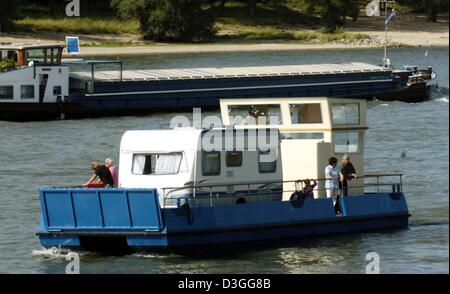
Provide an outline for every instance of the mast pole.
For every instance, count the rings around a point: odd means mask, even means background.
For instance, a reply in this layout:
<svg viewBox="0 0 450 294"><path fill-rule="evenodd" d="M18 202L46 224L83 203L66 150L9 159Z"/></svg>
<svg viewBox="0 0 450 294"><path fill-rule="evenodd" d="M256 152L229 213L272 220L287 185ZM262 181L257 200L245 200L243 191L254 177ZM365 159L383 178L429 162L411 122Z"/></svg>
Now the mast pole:
<svg viewBox="0 0 450 294"><path fill-rule="evenodd" d="M388 0L385 0L385 24L384 22L385 28L385 34L384 51L384 57L383 59L384 65L387 65L387 28L386 21L388 17Z"/></svg>

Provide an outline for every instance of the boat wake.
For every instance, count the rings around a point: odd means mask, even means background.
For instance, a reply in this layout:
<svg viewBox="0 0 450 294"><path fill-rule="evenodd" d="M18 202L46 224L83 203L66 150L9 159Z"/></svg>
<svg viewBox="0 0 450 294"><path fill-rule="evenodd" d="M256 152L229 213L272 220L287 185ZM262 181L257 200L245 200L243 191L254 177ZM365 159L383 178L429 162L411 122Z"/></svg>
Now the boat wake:
<svg viewBox="0 0 450 294"><path fill-rule="evenodd" d="M414 221L410 223L409 226L417 227L428 226L437 226L448 225L449 223L450 222L446 221L430 222L424 221Z"/></svg>
<svg viewBox="0 0 450 294"><path fill-rule="evenodd" d="M432 99L436 101L447 102L448 103L449 102L449 98L447 97L441 97L443 98Z"/></svg>
<svg viewBox="0 0 450 294"><path fill-rule="evenodd" d="M50 247L52 248L42 248L39 250L33 250L32 253L33 256L39 256L47 258L56 259L65 259L68 253L72 251L65 249L54 247Z"/></svg>
<svg viewBox="0 0 450 294"><path fill-rule="evenodd" d="M131 255L135 256L133 257L142 258L161 259L164 259L176 257L179 258L179 255L177 255L169 253L164 254L150 253L142 252L138 252Z"/></svg>
<svg viewBox="0 0 450 294"><path fill-rule="evenodd" d="M432 100L442 101L447 102L449 101L449 88L445 87L441 87L435 86L434 88L433 86L430 92L430 96Z"/></svg>
<svg viewBox="0 0 450 294"><path fill-rule="evenodd" d="M99 255L94 252L82 251L75 251L68 249L60 248L56 247L53 247L49 248L42 248L39 250L32 250L32 255L34 256L38 256L50 259L65 259L68 254L72 252L76 252L77 255L82 256L94 256Z"/></svg>

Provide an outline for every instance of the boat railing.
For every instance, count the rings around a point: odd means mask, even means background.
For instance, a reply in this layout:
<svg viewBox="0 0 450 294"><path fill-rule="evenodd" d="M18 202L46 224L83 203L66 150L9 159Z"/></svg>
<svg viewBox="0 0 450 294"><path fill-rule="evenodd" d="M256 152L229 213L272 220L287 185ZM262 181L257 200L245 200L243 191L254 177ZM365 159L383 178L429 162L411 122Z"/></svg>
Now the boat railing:
<svg viewBox="0 0 450 294"><path fill-rule="evenodd" d="M122 83L123 79L123 62L118 60L119 61L109 60L91 60L75 59L71 60L67 59L63 61L63 65L66 65L74 67L76 66L85 67L89 68L91 87L89 90L90 94L95 92L95 87L96 77L95 79L96 69L98 66L113 65L117 66L117 81Z"/></svg>
<svg viewBox="0 0 450 294"><path fill-rule="evenodd" d="M326 191L324 182L331 179L322 178L318 179L308 178L310 179L303 179L284 181L246 181L226 183L198 184L192 184L190 183L180 187L168 187L162 188L163 207L166 207L167 202L175 201L179 204L182 199L193 199L194 201L199 199L208 200L211 206L213 205L213 199L230 197L237 198L244 196L246 198L259 197L273 193L275 189L277 194L290 193L298 192L303 190L305 181L309 180L317 183L313 190L317 195ZM364 194L389 193L402 193L402 173L376 173L368 174L357 178L364 179L363 185L349 185L348 190L348 195L352 195L352 190L364 190ZM283 189L284 184L293 184L294 189ZM242 190L236 190L236 187L241 187ZM385 182L385 178L390 179ZM340 190L341 195L343 190ZM240 194L245 193L245 195Z"/></svg>

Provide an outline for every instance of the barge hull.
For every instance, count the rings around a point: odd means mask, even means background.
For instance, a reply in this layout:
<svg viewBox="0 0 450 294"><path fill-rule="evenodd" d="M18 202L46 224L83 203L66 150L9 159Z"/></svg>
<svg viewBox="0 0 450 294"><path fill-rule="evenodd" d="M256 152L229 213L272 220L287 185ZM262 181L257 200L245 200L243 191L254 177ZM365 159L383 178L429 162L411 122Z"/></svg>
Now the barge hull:
<svg viewBox="0 0 450 294"><path fill-rule="evenodd" d="M347 197L341 202L346 212L341 216L335 215L331 199L324 198L299 201L279 201L230 205L169 208L160 209L155 191L144 191L116 189L106 189L94 191L75 190L41 191L41 201L43 216L41 227L38 233L41 243L45 247L56 247L100 251L110 251L108 247L101 244L115 244L123 251L138 251L143 249L151 251L194 251L198 248L232 248L253 244L271 245L292 240L300 242L310 236L390 229L407 228L409 213L403 193L381 193Z"/></svg>
<svg viewBox="0 0 450 294"><path fill-rule="evenodd" d="M112 116L145 115L157 112L190 111L194 108L218 109L220 99L287 97L318 97L316 96L375 99L391 101L396 100L407 102L419 102L429 98L429 88L425 82L410 85L407 83L409 72L399 74L388 68L362 63L349 63L347 64L328 64L222 68L173 69L157 70L101 71L80 72L73 72L67 75L68 92L57 99L47 99L26 103L17 97L10 101L0 101L0 120L19 121L50 120L64 118L69 119ZM52 88L45 91L51 93Z"/></svg>

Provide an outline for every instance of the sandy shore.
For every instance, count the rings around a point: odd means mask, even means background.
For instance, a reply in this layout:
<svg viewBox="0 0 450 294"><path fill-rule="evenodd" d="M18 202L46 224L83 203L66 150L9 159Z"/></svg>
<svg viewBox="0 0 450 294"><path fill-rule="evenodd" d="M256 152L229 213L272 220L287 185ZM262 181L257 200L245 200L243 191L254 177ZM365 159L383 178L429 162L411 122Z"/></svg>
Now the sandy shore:
<svg viewBox="0 0 450 294"><path fill-rule="evenodd" d="M348 22L345 29L349 32L357 32L367 34L370 39L360 40L354 43L347 44L343 42L337 42L321 44L301 44L290 41L282 42L272 42L252 44L237 44L215 43L195 45L166 44L158 43L147 45L139 44L138 36L130 35L79 35L82 47L80 56L86 57L105 56L138 55L161 54L179 54L245 52L274 51L291 51L337 49L354 49L377 48L384 46L384 30L380 30L383 26L383 20L375 18L360 17L357 22ZM393 47L405 46L412 47L449 47L449 27L448 16L443 17L436 23L427 22L423 16L400 16L397 21L391 24L388 33L388 46ZM22 34L8 35L2 34L0 38L0 43L29 44L46 44L63 43L65 35L61 34L53 34L49 35L41 34ZM83 46L83 44L94 44L99 42L128 43L136 43L131 46L117 46L107 47Z"/></svg>

